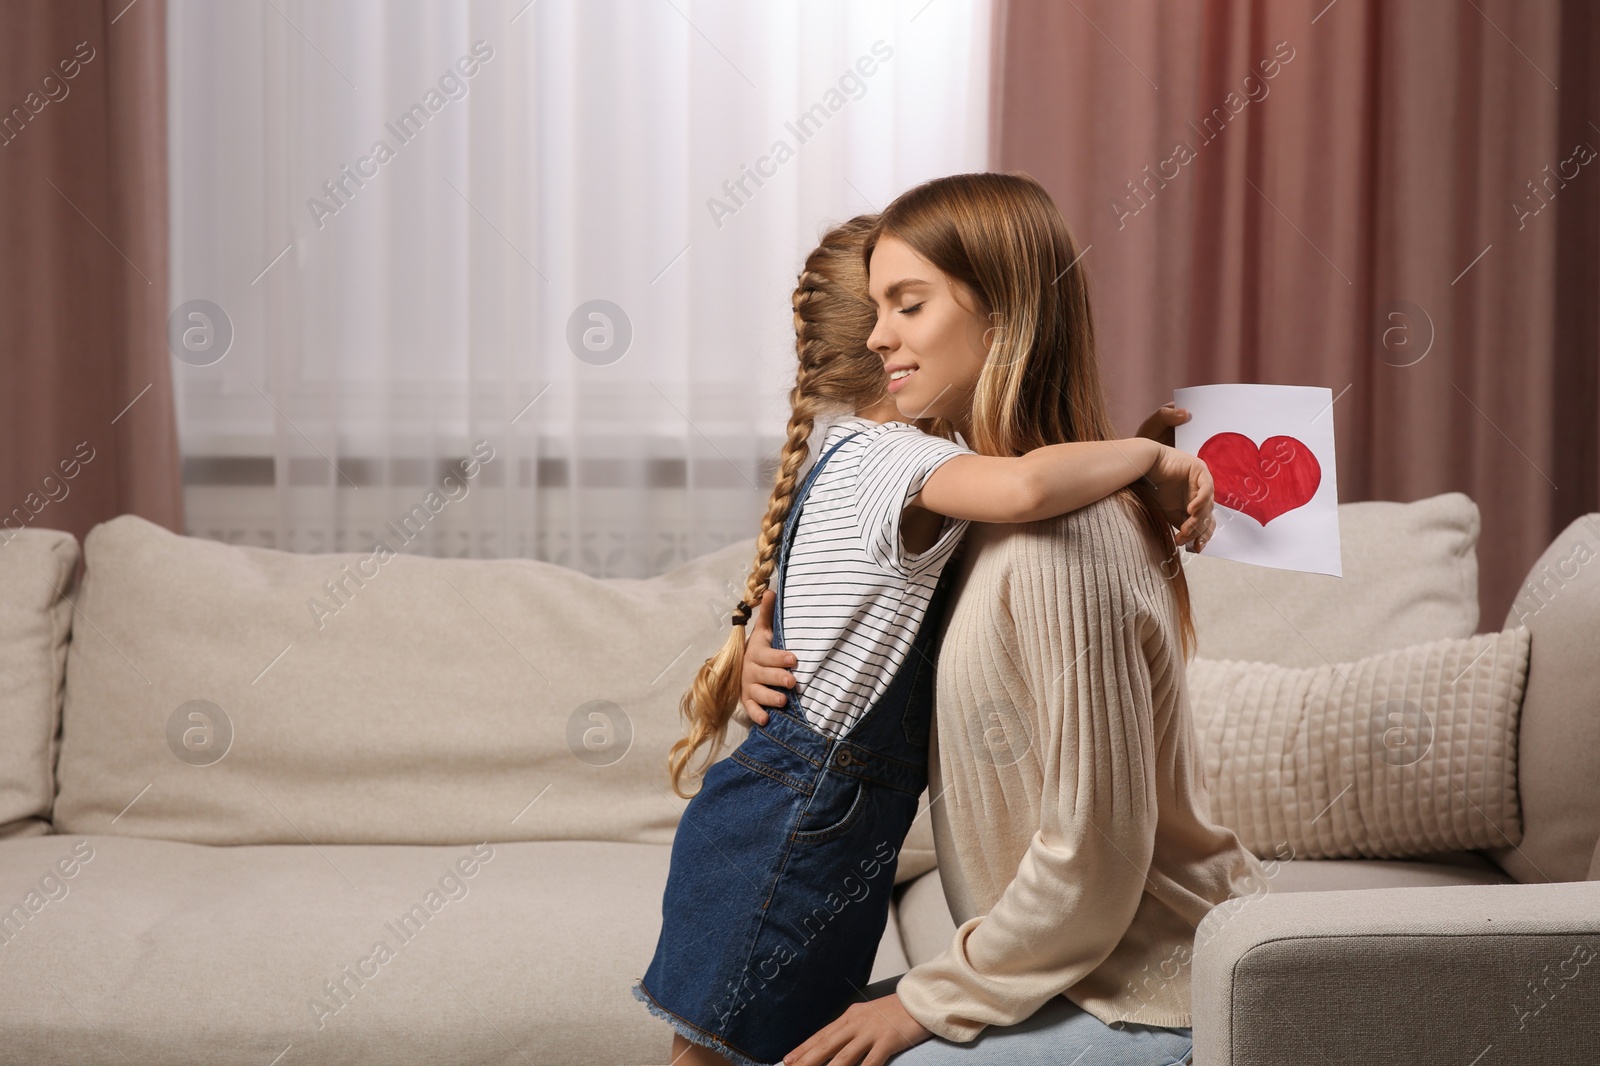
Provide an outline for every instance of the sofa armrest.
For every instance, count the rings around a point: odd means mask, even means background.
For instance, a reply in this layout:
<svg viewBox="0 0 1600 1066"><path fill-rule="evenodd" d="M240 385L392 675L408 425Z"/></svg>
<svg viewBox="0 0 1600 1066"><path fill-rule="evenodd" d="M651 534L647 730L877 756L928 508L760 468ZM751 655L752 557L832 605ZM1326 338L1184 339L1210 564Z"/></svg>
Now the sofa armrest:
<svg viewBox="0 0 1600 1066"><path fill-rule="evenodd" d="M1265 1066L1291 1062L1314 1062L1334 1066L1391 1062L1432 1062L1505 1066L1594 1061L1600 1049L1600 881L1270 893L1214 908L1197 927L1191 975L1195 1066Z"/></svg>

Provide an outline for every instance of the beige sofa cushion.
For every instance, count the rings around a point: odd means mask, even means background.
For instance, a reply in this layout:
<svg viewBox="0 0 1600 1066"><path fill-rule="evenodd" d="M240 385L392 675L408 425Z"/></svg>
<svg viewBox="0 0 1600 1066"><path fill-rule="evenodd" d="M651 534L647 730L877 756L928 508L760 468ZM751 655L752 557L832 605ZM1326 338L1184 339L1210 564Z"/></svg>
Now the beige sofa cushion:
<svg viewBox="0 0 1600 1066"><path fill-rule="evenodd" d="M1187 675L1195 727L1201 745L1214 820L1234 830L1248 849L1261 858L1402 857L1517 843L1522 832L1517 793L1517 725L1528 665L1529 633L1521 629L1425 643L1352 662L1297 669L1255 662L1192 660Z"/></svg>
<svg viewBox="0 0 1600 1066"><path fill-rule="evenodd" d="M919 798L918 811L909 829L898 859L895 880L895 885L909 881L936 867L937 859L932 827L932 816L929 812L930 794L925 790Z"/></svg>
<svg viewBox="0 0 1600 1066"><path fill-rule="evenodd" d="M1286 861L1268 865L1273 875L1270 884L1273 892L1320 891L1495 884L1513 883L1512 879L1478 850L1433 854L1423 859L1314 859Z"/></svg>
<svg viewBox="0 0 1600 1066"><path fill-rule="evenodd" d="M581 1008L610 1020L618 1045L643 1054L652 1035L647 1022L630 1018L623 975L646 962L658 916L646 909L643 887L663 869L658 846L566 843L443 847L212 847L119 837L72 835L10 843L0 871L0 899L6 907L32 896L47 900L29 917L12 916L5 1059L17 1062L262 1063L315 1062L521 1061L503 1043L507 1037L537 1060L534 1027L559 1025L560 1011ZM589 924L584 944L572 943L547 918L553 912ZM540 1033L540 1039L571 1054L569 1028ZM378 941L388 943L388 958L373 957Z"/></svg>
<svg viewBox="0 0 1600 1066"><path fill-rule="evenodd" d="M94 527L85 540L87 568L67 671L56 822L59 832L120 834L201 843L452 843L464 840L575 839L668 843L684 804L668 787L664 757L681 732L678 701L696 669L720 645L750 562L752 542L733 544L650 580L596 580L569 569L529 560L456 560L399 555L380 562L364 554L296 554L183 537L129 514Z"/></svg>
<svg viewBox="0 0 1600 1066"><path fill-rule="evenodd" d="M902 889L897 890L899 895L897 908L901 935L909 965L914 967L933 959L950 947L957 929L948 900L944 892L940 871L936 868L912 880Z"/></svg>
<svg viewBox="0 0 1600 1066"><path fill-rule="evenodd" d="M1506 618L1506 626L1526 625L1532 640L1529 676L1520 729L1521 789L1524 835L1516 847L1502 846L1489 854L1523 883L1600 879L1600 858L1592 872L1589 864L1600 836L1600 672L1595 668L1600 660L1600 514L1589 514L1574 521L1556 538L1532 568Z"/></svg>
<svg viewBox="0 0 1600 1066"><path fill-rule="evenodd" d="M73 581L80 551L75 536L65 531L27 528L19 530L0 530L0 739L0 838L46 834L54 793L55 746L72 613Z"/></svg>
<svg viewBox="0 0 1600 1066"><path fill-rule="evenodd" d="M5 1063L203 1063L266 1066L271 1063L667 1063L671 1031L628 992L652 959L671 848L584 840L441 846L251 846L220 848L124 837L53 836L8 842L0 871L0 907L36 900L36 910L10 915L3 1052ZM908 968L892 911L870 978L892 977Z"/></svg>
<svg viewBox="0 0 1600 1066"><path fill-rule="evenodd" d="M1470 636L1477 630L1479 609L1476 547L1480 529L1477 505L1462 493L1449 493L1409 503L1374 501L1341 504L1338 509L1344 577L1285 571L1183 553L1198 638L1198 653L1206 658L1262 661L1297 667L1354 661L1378 653L1439 639Z"/></svg>

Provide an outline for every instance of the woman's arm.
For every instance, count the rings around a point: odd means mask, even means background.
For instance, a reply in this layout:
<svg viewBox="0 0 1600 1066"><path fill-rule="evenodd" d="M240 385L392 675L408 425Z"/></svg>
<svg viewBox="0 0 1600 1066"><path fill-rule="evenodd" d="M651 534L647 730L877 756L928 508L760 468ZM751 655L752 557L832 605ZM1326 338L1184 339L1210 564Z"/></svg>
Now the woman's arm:
<svg viewBox="0 0 1600 1066"><path fill-rule="evenodd" d="M1207 466L1199 459L1142 436L1119 440L1065 443L1040 447L1018 457L965 454L948 459L933 472L910 504L953 518L992 523L1024 523L1068 513L1103 498L1146 476L1160 490L1181 491L1185 504L1177 542L1183 544L1194 537L1209 519L1215 490Z"/></svg>

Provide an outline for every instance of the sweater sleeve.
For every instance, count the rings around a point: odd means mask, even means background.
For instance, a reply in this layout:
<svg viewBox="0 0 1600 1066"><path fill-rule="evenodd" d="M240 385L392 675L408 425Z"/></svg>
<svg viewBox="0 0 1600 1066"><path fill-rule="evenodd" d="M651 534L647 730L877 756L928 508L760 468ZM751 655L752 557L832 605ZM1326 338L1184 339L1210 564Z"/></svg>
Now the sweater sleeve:
<svg viewBox="0 0 1600 1066"><path fill-rule="evenodd" d="M1014 631L995 635L1015 650L1015 670L1031 699L1032 753L1039 758L1044 788L1036 826L1013 878L988 913L962 922L945 951L903 975L897 990L905 1009L929 1031L957 1043L973 1040L984 1027L1016 1024L1089 974L1109 956L1126 932L1140 903L1153 854L1157 816L1152 680L1144 638L1159 642L1144 593L1152 565L1137 528L1108 509L1119 505L1108 500L1048 522L1021 527L1009 537L1012 555L1002 589ZM985 793L963 770L987 764L952 752L963 771L953 785L976 797ZM964 703L995 698L997 694L965 692L951 692Z"/></svg>

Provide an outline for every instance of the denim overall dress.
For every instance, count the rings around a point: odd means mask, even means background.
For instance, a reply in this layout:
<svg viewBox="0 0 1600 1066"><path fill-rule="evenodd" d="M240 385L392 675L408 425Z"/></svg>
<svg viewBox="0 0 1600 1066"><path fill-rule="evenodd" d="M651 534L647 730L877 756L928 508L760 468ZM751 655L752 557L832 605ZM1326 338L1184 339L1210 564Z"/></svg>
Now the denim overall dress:
<svg viewBox="0 0 1600 1066"><path fill-rule="evenodd" d="M938 636L953 567L947 563L906 657L883 694L842 738L829 736L809 725L796 691L727 756L709 767L676 832L663 902L663 924L653 959L632 993L689 1040L712 1048L741 1066L771 1065L841 1014L867 984L887 917L898 856L926 784ZM805 500L818 474L848 436L825 451L806 478L784 526L776 572L773 647L783 648L782 590L791 544Z"/></svg>

